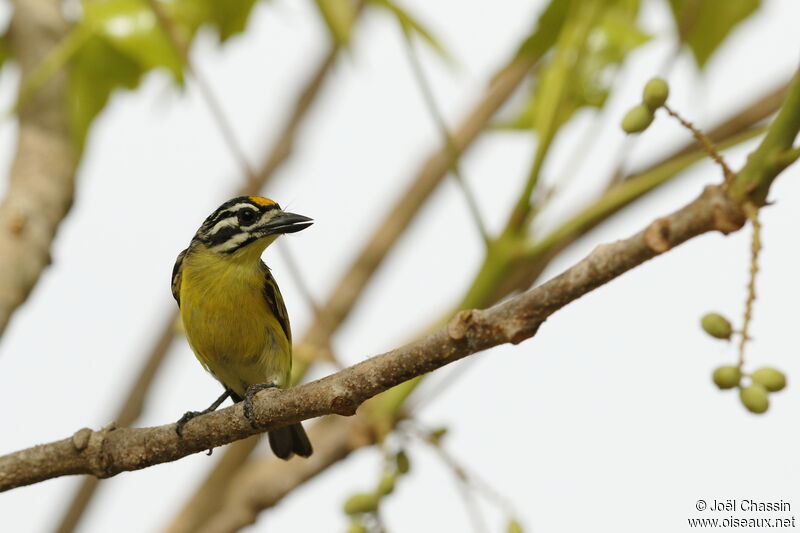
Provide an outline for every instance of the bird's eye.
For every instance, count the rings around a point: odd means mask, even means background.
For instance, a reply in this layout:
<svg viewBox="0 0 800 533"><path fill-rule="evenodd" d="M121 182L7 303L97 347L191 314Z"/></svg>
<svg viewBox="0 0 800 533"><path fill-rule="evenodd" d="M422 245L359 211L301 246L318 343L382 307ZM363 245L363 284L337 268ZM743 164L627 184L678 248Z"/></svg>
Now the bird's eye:
<svg viewBox="0 0 800 533"><path fill-rule="evenodd" d="M238 213L238 221L240 225L246 226L251 224L255 221L256 217L255 211L249 209L245 209Z"/></svg>

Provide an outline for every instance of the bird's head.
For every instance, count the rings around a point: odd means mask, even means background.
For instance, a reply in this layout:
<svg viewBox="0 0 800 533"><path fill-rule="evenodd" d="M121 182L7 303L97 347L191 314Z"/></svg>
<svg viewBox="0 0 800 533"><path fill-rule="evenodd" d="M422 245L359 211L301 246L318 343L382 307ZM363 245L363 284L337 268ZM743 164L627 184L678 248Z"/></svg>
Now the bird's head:
<svg viewBox="0 0 800 533"><path fill-rule="evenodd" d="M314 222L309 217L283 211L276 202L270 199L256 196L242 196L227 201L214 211L204 222L195 235L193 242L201 244L212 252L222 254L232 254L247 251L258 255L281 234L298 232L310 226Z"/></svg>

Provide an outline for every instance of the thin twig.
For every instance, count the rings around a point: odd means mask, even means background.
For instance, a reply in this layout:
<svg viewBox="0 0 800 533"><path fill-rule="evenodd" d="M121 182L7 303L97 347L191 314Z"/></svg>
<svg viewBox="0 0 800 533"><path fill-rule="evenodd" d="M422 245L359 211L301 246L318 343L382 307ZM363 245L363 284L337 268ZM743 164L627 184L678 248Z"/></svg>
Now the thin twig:
<svg viewBox="0 0 800 533"><path fill-rule="evenodd" d="M666 104L662 105L671 117L676 119L686 128L690 130L696 140L700 143L703 148L709 155L721 168L726 182L732 181L735 175L723 158L710 138L697 128L690 122L681 117L678 113Z"/></svg>
<svg viewBox="0 0 800 533"><path fill-rule="evenodd" d="M202 97L206 104L228 148L242 170L251 187L256 185L256 175L235 135L233 128L211 86L190 58L188 46L180 36L174 22L161 6L159 0L146 0L175 51L178 53L182 60L186 69L196 81Z"/></svg>
<svg viewBox="0 0 800 533"><path fill-rule="evenodd" d="M431 433L420 426L418 422L414 421L408 425L417 437L432 448L440 458L453 472L455 476L462 480L464 484L482 495L501 509L509 516L519 516L510 500L503 495L475 473L468 470L451 454L442 445L441 440L434 437Z"/></svg>
<svg viewBox="0 0 800 533"><path fill-rule="evenodd" d="M473 528L476 533L485 533L489 530L484 518L480 511L480 507L465 478L459 475L456 471L453 466L449 466L455 475L456 485L457 489L461 497Z"/></svg>
<svg viewBox="0 0 800 533"><path fill-rule="evenodd" d="M745 209L752 226L749 276L743 321L738 349L738 365L741 369L745 362L745 354L746 344L751 338L749 334L749 329L752 317L753 305L756 299L756 280L759 269L758 258L760 252L762 248L761 235L761 226L759 218L759 210L751 204L746 204Z"/></svg>
<svg viewBox="0 0 800 533"><path fill-rule="evenodd" d="M460 165L460 155L457 149L451 133L436 102L432 89L419 60L412 36L409 30L401 24L401 28L404 39L404 48L415 79L421 92L427 108L435 123L444 142L452 174L461 189L474 223L485 245L488 246L490 242L489 234L480 212L476 198L462 172Z"/></svg>
<svg viewBox="0 0 800 533"><path fill-rule="evenodd" d="M299 265L295 260L288 244L284 241L279 241L277 248L287 266L288 270L293 273L294 280L305 302L310 308L315 316L319 314L320 309L316 299L310 291L307 283L301 272Z"/></svg>

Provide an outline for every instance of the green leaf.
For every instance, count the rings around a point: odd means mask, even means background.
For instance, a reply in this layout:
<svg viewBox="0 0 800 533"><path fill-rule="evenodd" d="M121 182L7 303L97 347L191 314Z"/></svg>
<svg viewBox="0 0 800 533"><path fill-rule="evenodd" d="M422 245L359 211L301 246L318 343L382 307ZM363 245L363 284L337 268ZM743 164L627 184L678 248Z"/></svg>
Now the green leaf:
<svg viewBox="0 0 800 533"><path fill-rule="evenodd" d="M571 0L552 0L538 18L534 29L518 49L516 56L531 56L540 57L553 46L562 28L571 4Z"/></svg>
<svg viewBox="0 0 800 533"><path fill-rule="evenodd" d="M447 51L429 30L407 11L400 7L394 2L390 0L371 0L372 3L389 11L396 19L406 33L416 35L429 45L438 55L444 59L449 61L451 57Z"/></svg>
<svg viewBox="0 0 800 533"><path fill-rule="evenodd" d="M82 150L88 130L93 120L106 104L112 91L117 87L136 88L143 72L139 63L120 51L103 37L95 35L88 38L73 56L70 63L67 94L67 106L73 137L77 147Z"/></svg>
<svg viewBox="0 0 800 533"><path fill-rule="evenodd" d="M670 5L679 35L684 40L691 50L697 64L700 68L704 67L710 57L735 26L754 12L761 4L760 0L669 0Z"/></svg>
<svg viewBox="0 0 800 533"><path fill-rule="evenodd" d="M568 18L562 21L562 30L556 45L556 52L542 68L534 85L532 94L518 116L502 126L516 129L535 129L543 138L552 135L582 107L602 107L607 99L617 66L622 63L630 52L650 39L636 24L639 6L638 0L605 0L574 5L570 10ZM538 46L544 46L544 40L540 38Z"/></svg>
<svg viewBox="0 0 800 533"><path fill-rule="evenodd" d="M145 0L83 0L84 15L80 25L90 28L92 32L104 38L119 51L138 62L142 70L146 71L160 67L168 69L179 83L183 80L183 63L179 54L162 28L156 15Z"/></svg>
<svg viewBox="0 0 800 533"><path fill-rule="evenodd" d="M357 5L351 0L315 0L319 11L325 23L332 38L337 45L345 45L349 42L351 31L357 15Z"/></svg>
<svg viewBox="0 0 800 533"><path fill-rule="evenodd" d="M217 32L221 44L233 36L244 31L256 0L174 0L163 5L165 11L169 14L183 34L184 39L189 42L199 28L205 25L211 25Z"/></svg>

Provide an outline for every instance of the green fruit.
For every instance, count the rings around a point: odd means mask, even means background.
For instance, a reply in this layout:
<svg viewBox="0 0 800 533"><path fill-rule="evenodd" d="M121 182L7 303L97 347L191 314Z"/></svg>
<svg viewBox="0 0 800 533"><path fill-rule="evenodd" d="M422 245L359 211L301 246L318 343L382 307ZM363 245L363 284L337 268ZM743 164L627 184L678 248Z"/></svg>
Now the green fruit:
<svg viewBox="0 0 800 533"><path fill-rule="evenodd" d="M760 384L755 383L745 388L741 389L740 394L740 398L743 405L750 411L757 414L764 413L769 408L768 392L766 388Z"/></svg>
<svg viewBox="0 0 800 533"><path fill-rule="evenodd" d="M653 111L643 104L639 104L628 111L624 117L621 124L623 130L629 134L642 132L651 124L654 118L654 114Z"/></svg>
<svg viewBox="0 0 800 533"><path fill-rule="evenodd" d="M654 111L664 105L669 95L669 88L667 82L661 78L652 78L646 84L643 91L643 102L648 109Z"/></svg>
<svg viewBox="0 0 800 533"><path fill-rule="evenodd" d="M368 529L367 528L363 523L359 522L352 522L346 533L368 533Z"/></svg>
<svg viewBox="0 0 800 533"><path fill-rule="evenodd" d="M523 530L521 524L516 520L513 519L508 522L506 530L507 533L523 533Z"/></svg>
<svg viewBox="0 0 800 533"><path fill-rule="evenodd" d="M378 493L381 495L386 495L392 493L395 487L396 478L396 474L385 474L381 479L378 486Z"/></svg>
<svg viewBox="0 0 800 533"><path fill-rule="evenodd" d="M786 376L779 370L769 367L762 367L753 372L751 376L754 383L758 383L771 392L776 392L782 390L786 385Z"/></svg>
<svg viewBox="0 0 800 533"><path fill-rule="evenodd" d="M731 337L733 332L731 324L725 317L717 313L708 313L701 318L701 326L704 331L715 338L729 340Z"/></svg>
<svg viewBox="0 0 800 533"><path fill-rule="evenodd" d="M380 498L380 495L376 493L358 493L349 497L344 504L343 509L346 514L350 515L373 512L377 510Z"/></svg>
<svg viewBox="0 0 800 533"><path fill-rule="evenodd" d="M410 462L408 457L404 450L400 450L397 454L395 459L397 471L401 474L407 473L410 469Z"/></svg>
<svg viewBox="0 0 800 533"><path fill-rule="evenodd" d="M720 366L713 371L712 378L715 384L721 389L729 389L738 386L740 383L742 375L741 370L736 366Z"/></svg>

